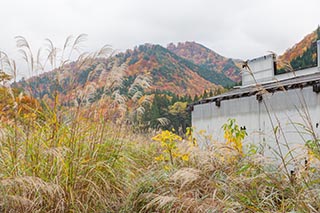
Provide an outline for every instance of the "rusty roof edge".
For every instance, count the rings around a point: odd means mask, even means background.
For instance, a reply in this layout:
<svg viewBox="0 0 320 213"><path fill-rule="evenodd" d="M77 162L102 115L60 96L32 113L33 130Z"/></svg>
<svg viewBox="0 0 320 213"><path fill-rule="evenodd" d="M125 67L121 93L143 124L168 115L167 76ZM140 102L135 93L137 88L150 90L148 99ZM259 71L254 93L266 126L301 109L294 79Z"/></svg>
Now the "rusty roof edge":
<svg viewBox="0 0 320 213"><path fill-rule="evenodd" d="M274 92L286 90L295 89L298 87L312 86L315 83L320 83L320 74L319 72L311 74L302 76L298 76L288 79L283 80L253 85L247 87L235 89L219 95L204 99L198 101L187 105L189 109L193 106L212 102L225 100L236 99L236 98L247 97L255 95L263 90L265 90L269 92Z"/></svg>

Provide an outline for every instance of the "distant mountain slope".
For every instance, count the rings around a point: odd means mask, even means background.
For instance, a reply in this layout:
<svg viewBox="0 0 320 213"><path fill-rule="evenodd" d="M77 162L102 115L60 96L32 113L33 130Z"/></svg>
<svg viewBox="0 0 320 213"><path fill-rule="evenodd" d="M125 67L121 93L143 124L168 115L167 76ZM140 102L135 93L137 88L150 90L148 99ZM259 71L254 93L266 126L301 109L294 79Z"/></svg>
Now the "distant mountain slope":
<svg viewBox="0 0 320 213"><path fill-rule="evenodd" d="M208 81L217 85L228 86L235 84L233 81L226 77L223 73L213 72L206 67L196 64L191 61L178 56L178 55L159 45L145 44L147 45L141 45L133 50L128 50L124 55L124 60L129 66L129 72L139 72L143 70L147 69L152 72L153 76L158 80L159 74L170 78L174 73L178 74L184 71L190 73L190 71L195 73L203 78ZM185 78L189 76L179 76ZM193 80L186 78L190 81Z"/></svg>
<svg viewBox="0 0 320 213"><path fill-rule="evenodd" d="M170 43L167 47L167 49L173 52L179 56L188 60L200 66L205 70L209 72L223 73L225 75L233 81L238 82L241 80L240 71L239 67L235 63L232 59L224 57L202 45L195 42L186 42L182 43L178 43L177 45Z"/></svg>
<svg viewBox="0 0 320 213"><path fill-rule="evenodd" d="M109 59L95 59L88 64L80 68L76 62L70 63L59 69L44 73L39 76L33 77L25 81L21 81L18 85L21 87L26 87L31 93L37 97L42 97L47 96L52 99L54 91L58 91L62 99L64 98L71 100L76 97L75 93L88 93L89 88L95 99L101 97L101 92L106 83L106 79L113 78L120 73L112 72L113 63L126 64L127 67L121 77L127 85L140 75L148 75L151 79L149 91L159 90L164 91L168 91L180 95L188 95L193 96L201 94L206 90L214 90L223 86L230 86L235 83L222 72L213 71L210 67L215 65L209 65L197 64L179 56L165 48L159 45L145 44L123 53L120 53ZM222 65L217 65L217 67L222 67Z"/></svg>
<svg viewBox="0 0 320 213"><path fill-rule="evenodd" d="M108 59L95 59L89 64L81 68L74 62L66 65L61 69L48 72L19 83L20 87L28 87L31 93L37 97L52 96L53 92L57 90L64 96L71 99L76 96L69 91L75 91L80 92L86 90L89 85L93 86L100 96L101 88L105 86L105 80L112 78L112 64L116 63L128 65L122 77L127 84L132 83L134 78L140 75L148 75L152 80L150 83L149 91L159 90L166 91L181 95L188 95L193 96L201 94L206 90L230 86L234 85L235 82L240 82L241 78L239 66L239 60L224 57L202 45L195 42L183 42L176 44L171 43L165 48L159 45L145 44L118 54ZM299 42L283 54L278 57L277 72L281 73L304 68L315 66L317 65L316 42L320 37L320 27L306 36ZM286 64L290 65L290 69Z"/></svg>
<svg viewBox="0 0 320 213"><path fill-rule="evenodd" d="M316 41L320 39L320 30L319 26L316 30L311 33L307 35L299 42L292 47L287 50L281 55L278 58L278 65L277 67L280 72L284 72L288 71L288 68L286 68L286 64L291 66L293 70L297 70L309 67L316 66L317 64L317 50Z"/></svg>
<svg viewBox="0 0 320 213"><path fill-rule="evenodd" d="M135 76L142 73L149 73L153 80L152 89L154 89L170 91L177 94L188 94L193 95L203 93L203 91L209 88L216 88L215 85L222 84L230 84L233 82L218 74L215 74L217 80L213 81L203 78L200 67L186 60L179 57L165 48L159 45L145 44L147 45L141 45L133 50L129 50L122 54L118 54L117 57L124 63L128 64L127 75L130 76Z"/></svg>
<svg viewBox="0 0 320 213"><path fill-rule="evenodd" d="M176 45L171 43L165 48L159 45L147 44L138 46L132 50L128 50L124 53L120 53L109 59L95 59L85 66L80 68L75 62L66 65L61 69L48 72L19 83L19 87L28 87L31 93L37 97L52 96L54 91L61 93L62 98L66 97L70 100L76 97L74 93L88 93L88 87L96 98L100 98L102 89L106 84L106 79L114 78L117 73L112 71L113 63L126 64L127 68L121 77L128 86L138 75L147 75L152 79L150 83L149 91L153 91L157 90L166 91L181 95L188 95L193 96L201 94L206 90L229 86L241 80L240 70L237 65L237 60L224 57L200 44L193 42L184 42ZM302 40L278 57L277 72L279 73L288 71L284 65L286 61L295 70L317 65L316 45L316 40L320 38L320 27L316 30L309 34Z"/></svg>

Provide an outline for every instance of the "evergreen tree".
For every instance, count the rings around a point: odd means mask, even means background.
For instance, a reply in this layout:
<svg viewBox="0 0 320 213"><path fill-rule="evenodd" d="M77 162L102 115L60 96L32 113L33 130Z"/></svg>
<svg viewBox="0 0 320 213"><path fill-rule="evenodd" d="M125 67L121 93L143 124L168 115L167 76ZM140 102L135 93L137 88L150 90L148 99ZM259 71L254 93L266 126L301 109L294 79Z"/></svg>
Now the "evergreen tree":
<svg viewBox="0 0 320 213"><path fill-rule="evenodd" d="M214 95L212 89L210 89L209 96L209 97L213 97Z"/></svg>
<svg viewBox="0 0 320 213"><path fill-rule="evenodd" d="M193 101L195 102L199 100L199 99L198 95L195 95Z"/></svg>
<svg viewBox="0 0 320 213"><path fill-rule="evenodd" d="M204 90L204 92L202 96L203 99L208 98L208 95L206 90Z"/></svg>

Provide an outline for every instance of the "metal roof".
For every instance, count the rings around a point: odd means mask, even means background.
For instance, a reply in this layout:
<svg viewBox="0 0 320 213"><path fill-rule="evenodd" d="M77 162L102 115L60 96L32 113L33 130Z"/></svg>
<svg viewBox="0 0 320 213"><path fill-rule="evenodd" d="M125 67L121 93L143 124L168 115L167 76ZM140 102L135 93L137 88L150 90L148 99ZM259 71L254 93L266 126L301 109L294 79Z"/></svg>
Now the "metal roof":
<svg viewBox="0 0 320 213"><path fill-rule="evenodd" d="M278 91L283 91L291 89L300 88L317 84L320 84L320 76L320 72L316 73L294 77L280 81L275 81L258 84L252 85L231 90L225 93L198 101L193 103L188 106L191 107L196 105L208 103L213 102L219 102L223 100L236 99L236 98L247 97L255 95L260 95L264 92L270 92L272 93Z"/></svg>

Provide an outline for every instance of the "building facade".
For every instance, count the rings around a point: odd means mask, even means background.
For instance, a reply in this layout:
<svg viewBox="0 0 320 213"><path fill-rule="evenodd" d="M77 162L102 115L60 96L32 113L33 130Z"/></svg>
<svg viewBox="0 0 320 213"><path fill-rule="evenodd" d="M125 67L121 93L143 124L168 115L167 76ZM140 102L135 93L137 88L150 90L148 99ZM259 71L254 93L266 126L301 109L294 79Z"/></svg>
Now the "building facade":
<svg viewBox="0 0 320 213"><path fill-rule="evenodd" d="M287 160L290 164L290 156L295 158L302 157L305 153L302 151L309 140L316 140L320 133L320 54L317 53L318 66L276 75L276 63L274 54L270 54L262 57L247 61L243 67L242 74L242 86L221 95L202 100L191 105L192 117L192 125L196 132L203 130L212 136L213 140L224 141L222 125L226 123L230 118L234 118L241 128L246 130L249 136L245 138L245 143L254 143L264 155L275 160L279 159L279 155L287 157ZM201 140L201 136L197 136L200 146L205 146L206 142ZM318 40L317 45L318 53L320 52L320 43Z"/></svg>

